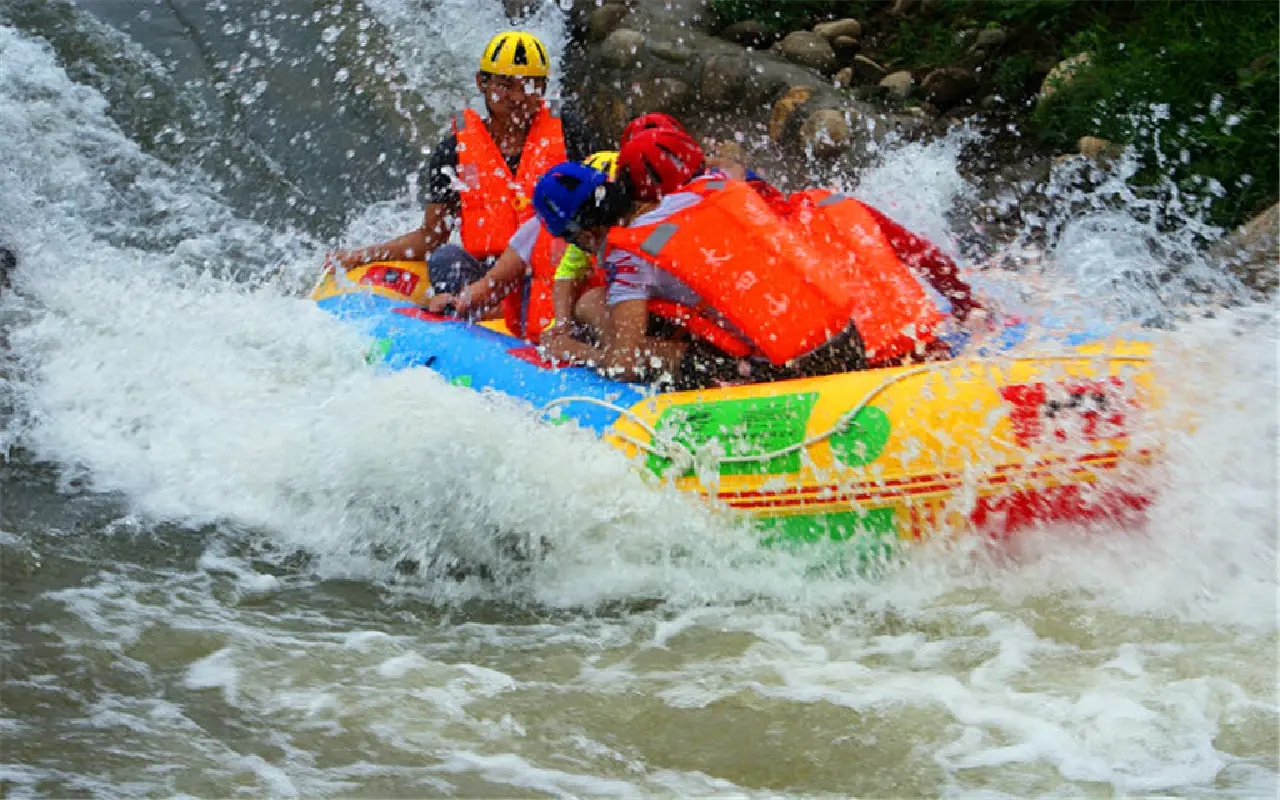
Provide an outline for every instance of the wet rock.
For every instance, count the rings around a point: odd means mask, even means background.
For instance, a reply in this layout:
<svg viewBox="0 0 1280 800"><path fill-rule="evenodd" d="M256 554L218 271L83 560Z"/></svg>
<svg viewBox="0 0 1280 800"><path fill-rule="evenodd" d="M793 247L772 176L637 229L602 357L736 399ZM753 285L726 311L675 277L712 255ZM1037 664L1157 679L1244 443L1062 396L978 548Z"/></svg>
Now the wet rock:
<svg viewBox="0 0 1280 800"><path fill-rule="evenodd" d="M781 142L789 119L799 107L809 100L813 93L813 88L805 86L798 86L792 88L780 99L775 103L771 111L768 127L770 138L775 142Z"/></svg>
<svg viewBox="0 0 1280 800"><path fill-rule="evenodd" d="M1100 164L1106 164L1118 158L1122 152L1121 147L1103 138L1091 136L1084 136L1077 141L1078 153Z"/></svg>
<svg viewBox="0 0 1280 800"><path fill-rule="evenodd" d="M797 31L788 34L781 44L781 53L791 62L825 72L833 71L838 64L836 55L827 39L815 33L806 31Z"/></svg>
<svg viewBox="0 0 1280 800"><path fill-rule="evenodd" d="M600 59L604 64L618 68L632 66L641 58L640 54L646 40L645 34L629 29L621 28L610 33L600 45Z"/></svg>
<svg viewBox="0 0 1280 800"><path fill-rule="evenodd" d="M748 64L745 56L711 56L704 65L700 85L701 98L711 108L725 108L730 106L741 96L747 77Z"/></svg>
<svg viewBox="0 0 1280 800"><path fill-rule="evenodd" d="M1212 258L1221 262L1247 286L1258 292L1274 292L1280 282L1280 204L1276 204L1214 245L1209 253Z"/></svg>
<svg viewBox="0 0 1280 800"><path fill-rule="evenodd" d="M838 88L847 88L853 85L853 67L846 67L836 73L833 79L833 84Z"/></svg>
<svg viewBox="0 0 1280 800"><path fill-rule="evenodd" d="M860 48L860 44L858 40L854 38L845 36L838 36L833 39L831 43L838 59L842 62L846 62L858 53Z"/></svg>
<svg viewBox="0 0 1280 800"><path fill-rule="evenodd" d="M933 70L922 80L921 89L925 98L940 108L950 108L969 99L978 88L978 81L973 72L962 67L953 66Z"/></svg>
<svg viewBox="0 0 1280 800"><path fill-rule="evenodd" d="M1000 28L988 28L978 32L974 44L974 48L995 49L1005 44L1008 39L1006 31Z"/></svg>
<svg viewBox="0 0 1280 800"><path fill-rule="evenodd" d="M633 116L653 112L662 112L675 115L684 109L689 102L691 93L687 84L679 79L669 78L655 78L633 84L630 98L631 112Z"/></svg>
<svg viewBox="0 0 1280 800"><path fill-rule="evenodd" d="M844 114L834 109L819 109L807 117L800 131L801 143L815 155L826 158L836 156L847 149L852 138L850 128Z"/></svg>
<svg viewBox="0 0 1280 800"><path fill-rule="evenodd" d="M848 37L856 40L861 37L862 28L860 23L855 19L847 18L815 25L813 32L831 41L839 37Z"/></svg>
<svg viewBox="0 0 1280 800"><path fill-rule="evenodd" d="M888 73L887 69L865 56L859 55L854 57L851 67L852 71L851 85L879 85L882 79L886 77Z"/></svg>
<svg viewBox="0 0 1280 800"><path fill-rule="evenodd" d="M796 87L816 87L821 80L810 71L797 65L775 60L763 55L752 56L748 64L747 77L743 90L743 102L750 105L772 104L774 100Z"/></svg>
<svg viewBox="0 0 1280 800"><path fill-rule="evenodd" d="M680 43L660 41L649 41L647 47L649 51L662 60L672 63L686 63L692 60L696 55L692 50Z"/></svg>
<svg viewBox="0 0 1280 800"><path fill-rule="evenodd" d="M1053 67L1046 76L1039 91L1039 99L1042 101L1050 97L1053 93L1069 84L1092 65L1092 56L1087 52L1083 52L1060 62Z"/></svg>
<svg viewBox="0 0 1280 800"><path fill-rule="evenodd" d="M626 5L618 4L608 4L591 10L588 16L587 27L588 40L592 42L602 41L617 29L623 20L630 12Z"/></svg>
<svg viewBox="0 0 1280 800"><path fill-rule="evenodd" d="M761 23L754 20L743 20L727 27L719 34L721 38L739 45L756 49L763 49L768 47L780 38L777 32Z"/></svg>
<svg viewBox="0 0 1280 800"><path fill-rule="evenodd" d="M909 71L901 70L889 74L879 81L879 85L885 89L890 96L905 99L910 95L915 85L915 80Z"/></svg>

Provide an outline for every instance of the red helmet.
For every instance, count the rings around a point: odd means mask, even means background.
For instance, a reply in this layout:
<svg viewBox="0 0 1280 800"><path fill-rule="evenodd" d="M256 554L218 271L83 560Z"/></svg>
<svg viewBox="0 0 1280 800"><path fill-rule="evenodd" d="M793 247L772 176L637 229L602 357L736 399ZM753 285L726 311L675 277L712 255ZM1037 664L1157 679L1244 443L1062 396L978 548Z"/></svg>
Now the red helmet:
<svg viewBox="0 0 1280 800"><path fill-rule="evenodd" d="M633 196L639 201L654 201L677 190L692 179L703 167L705 155L697 143L685 133L669 129L655 128L638 133L622 145L618 158L618 165L632 187Z"/></svg>
<svg viewBox="0 0 1280 800"><path fill-rule="evenodd" d="M663 129L672 130L687 134L686 130L680 122L670 115L659 112L652 112L641 115L628 123L621 134L620 145L624 145L632 138L640 132L653 129Z"/></svg>

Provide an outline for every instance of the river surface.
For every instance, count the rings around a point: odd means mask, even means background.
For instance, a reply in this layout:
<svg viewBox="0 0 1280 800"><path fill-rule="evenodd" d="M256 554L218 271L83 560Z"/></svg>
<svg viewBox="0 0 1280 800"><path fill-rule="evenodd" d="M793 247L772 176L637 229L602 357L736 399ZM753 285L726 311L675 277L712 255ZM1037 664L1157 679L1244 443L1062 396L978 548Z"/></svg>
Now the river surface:
<svg viewBox="0 0 1280 800"><path fill-rule="evenodd" d="M473 54L504 22L498 2L170 2L0 0L0 238L22 261L0 306L0 625L0 792L7 796L491 796L812 795L1011 797L1149 795L1272 797L1278 792L1276 350L1273 309L1242 302L1188 253L1198 224L1168 212L1158 230L1121 178L1086 189L1063 183L1059 218L1027 220L1050 245L1036 271L992 283L1049 313L1066 301L1125 320L1158 321L1156 369L1173 391L1155 507L1142 527L1055 527L1000 546L965 540L923 547L875 574L859 573L831 551L774 552L693 500L649 486L617 456L578 431L537 425L526 407L449 385L425 369L390 375L365 363L366 342L305 300L325 250L408 231L421 211L415 176L451 111L469 102ZM902 145L854 181L857 192L950 248L966 223L952 213L970 190L956 169L963 134L929 145ZM529 23L560 53L563 24L550 3Z"/></svg>

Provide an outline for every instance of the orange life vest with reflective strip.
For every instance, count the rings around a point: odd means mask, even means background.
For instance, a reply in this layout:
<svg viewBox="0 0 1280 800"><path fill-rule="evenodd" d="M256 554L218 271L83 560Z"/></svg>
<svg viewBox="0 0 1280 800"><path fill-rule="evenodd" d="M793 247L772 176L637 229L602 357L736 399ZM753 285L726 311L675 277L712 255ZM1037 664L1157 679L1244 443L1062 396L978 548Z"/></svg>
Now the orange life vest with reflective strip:
<svg viewBox="0 0 1280 800"><path fill-rule="evenodd" d="M850 280L841 280L837 267L825 263L794 229L782 223L767 203L746 182L718 178L695 181L680 190L701 195L701 201L657 223L610 230L608 244L634 253L678 278L750 340L751 344L777 365L810 352L850 326L855 289Z"/></svg>
<svg viewBox="0 0 1280 800"><path fill-rule="evenodd" d="M786 221L801 234L823 262L839 269L839 280L851 287L854 300L851 313L864 344L868 361L876 363L918 351L936 339L936 327L946 316L919 278L899 257L889 237L879 223L879 213L850 197L823 189L812 189L789 195L790 212Z"/></svg>
<svg viewBox="0 0 1280 800"><path fill-rule="evenodd" d="M477 259L500 255L520 225L534 215L531 200L535 183L549 168L567 160L561 122L545 104L532 121L524 143L517 174L513 176L507 163L479 114L470 108L463 112L463 125L454 124L458 157L458 178L465 186L460 190L461 206L461 238L463 248Z"/></svg>

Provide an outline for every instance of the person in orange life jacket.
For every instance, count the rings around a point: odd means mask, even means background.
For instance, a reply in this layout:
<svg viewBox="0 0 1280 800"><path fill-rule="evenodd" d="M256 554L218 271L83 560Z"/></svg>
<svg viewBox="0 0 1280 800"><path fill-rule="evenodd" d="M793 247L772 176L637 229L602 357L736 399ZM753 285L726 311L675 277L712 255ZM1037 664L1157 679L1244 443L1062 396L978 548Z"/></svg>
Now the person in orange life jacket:
<svg viewBox="0 0 1280 800"><path fill-rule="evenodd" d="M780 237L798 249L804 247L783 229L752 232L752 219L770 215L762 200L746 185L714 171L689 181L703 167L701 150L690 139L669 131L647 131L624 146L619 156L625 178L608 185L599 174L568 164L555 168L540 180L533 201L545 227L588 250L605 250L602 258L608 278L608 313L600 346L570 341L551 356L595 365L607 374L627 380L659 380L679 390L756 380L765 380L859 368L863 363L856 331L839 313L814 316L819 302L811 288L782 286L800 278L774 270L779 282L734 280L734 269L748 277L743 265L763 250L779 250L771 242ZM660 307L675 307L678 318L696 338L689 342L650 335L649 325ZM791 334L774 343L769 319L784 315L786 303L793 301L809 327L790 325ZM729 251L700 248L697 241L702 235L727 249L738 248L740 258L722 272L717 262ZM623 193L629 188L637 198L660 200L655 208L643 212ZM706 301L684 278L691 279L712 293ZM735 290L744 302L736 315L731 300ZM731 204L745 202L749 209L735 213ZM816 329L812 323L827 324L836 334ZM665 236L677 245L663 253ZM781 307L762 306L766 297ZM750 240L735 241L741 231Z"/></svg>
<svg viewBox="0 0 1280 800"><path fill-rule="evenodd" d="M510 31L495 35L484 49L475 81L489 113L486 120L470 108L454 119L453 132L434 149L425 178L427 203L420 229L381 244L350 251L336 250L326 256L326 267L348 269L377 260L427 260L434 291L453 293L482 276L500 255L520 224L533 215L528 201L537 178L551 166L567 159L580 159L595 150L593 137L575 114L554 115L544 97L550 68L549 54L540 39L526 32ZM453 229L460 228L462 246L446 244Z"/></svg>
<svg viewBox="0 0 1280 800"><path fill-rule="evenodd" d="M485 275L454 293L439 293L428 300L427 309L438 314L450 311L455 314L476 317L502 302L506 325L513 334L538 343L553 320L571 326L571 320L599 330L604 312L602 291L588 290L580 300L574 301L589 282L592 265L587 254L547 233L535 215L519 228L493 267ZM593 168L614 171L616 152L602 151L589 157L585 163Z"/></svg>

